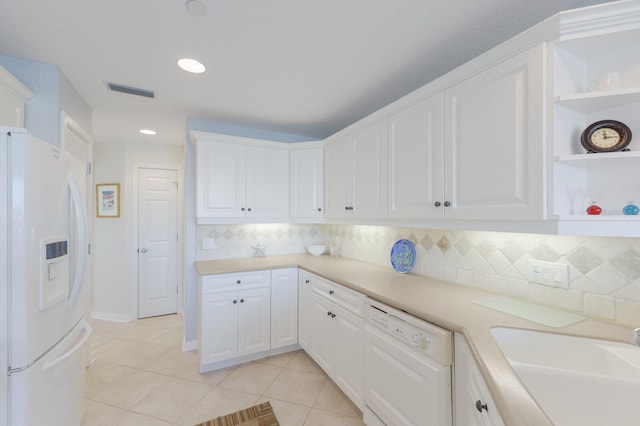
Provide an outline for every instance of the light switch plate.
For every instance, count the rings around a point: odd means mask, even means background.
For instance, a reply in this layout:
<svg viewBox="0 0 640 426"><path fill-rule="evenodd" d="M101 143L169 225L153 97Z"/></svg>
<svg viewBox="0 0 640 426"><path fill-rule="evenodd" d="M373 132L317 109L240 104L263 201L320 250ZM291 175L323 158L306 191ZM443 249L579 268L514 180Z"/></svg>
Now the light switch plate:
<svg viewBox="0 0 640 426"><path fill-rule="evenodd" d="M533 259L529 259L528 264L528 281L531 282L561 288L568 289L568 265L566 264L541 261Z"/></svg>

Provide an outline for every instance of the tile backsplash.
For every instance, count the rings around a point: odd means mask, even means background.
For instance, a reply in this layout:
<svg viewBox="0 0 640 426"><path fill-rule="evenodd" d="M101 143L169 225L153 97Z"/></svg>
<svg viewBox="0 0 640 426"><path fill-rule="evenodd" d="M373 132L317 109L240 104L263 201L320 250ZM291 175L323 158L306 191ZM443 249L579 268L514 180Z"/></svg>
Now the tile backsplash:
<svg viewBox="0 0 640 426"><path fill-rule="evenodd" d="M325 225L269 224L251 224L247 225L198 225L196 232L197 251L196 260L202 260L253 257L255 253L254 246L260 245L267 248L263 250L267 256L278 255L304 253L306 245L323 243L325 239ZM203 250L203 238L214 239L216 248Z"/></svg>
<svg viewBox="0 0 640 426"><path fill-rule="evenodd" d="M256 252L253 248L259 241L266 246L266 255L305 253L305 245L339 242L339 255L391 268L389 260L389 252L394 242L403 237L415 243L417 254L416 265L411 273L510 295L546 305L582 313L588 316L616 322L631 327L640 327L640 238L619 238L556 236L543 235L370 226L342 225L251 224L247 225L198 225L197 230L197 260L251 257ZM562 263L569 265L569 289L563 289L527 282L528 259ZM202 249L203 238L215 239L215 248L206 250Z"/></svg>

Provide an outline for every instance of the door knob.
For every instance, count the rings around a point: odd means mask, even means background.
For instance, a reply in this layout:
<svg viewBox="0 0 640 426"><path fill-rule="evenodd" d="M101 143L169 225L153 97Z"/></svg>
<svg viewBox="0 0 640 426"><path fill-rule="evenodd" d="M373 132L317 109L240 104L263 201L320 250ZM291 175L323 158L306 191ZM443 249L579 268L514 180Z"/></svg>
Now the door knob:
<svg viewBox="0 0 640 426"><path fill-rule="evenodd" d="M146 253L147 251L147 249L145 248L143 248L141 249L140 250L141 253Z"/></svg>

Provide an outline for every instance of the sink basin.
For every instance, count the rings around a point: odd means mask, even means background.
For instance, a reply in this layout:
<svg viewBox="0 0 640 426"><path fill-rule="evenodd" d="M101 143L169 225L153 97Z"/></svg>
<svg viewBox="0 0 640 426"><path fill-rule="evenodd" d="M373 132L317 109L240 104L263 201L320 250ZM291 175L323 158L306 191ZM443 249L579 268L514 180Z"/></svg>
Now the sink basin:
<svg viewBox="0 0 640 426"><path fill-rule="evenodd" d="M539 405L556 426L591 425L636 425L640 423L637 405L640 400L640 348L630 344L525 330L499 327L491 329L492 335L516 374Z"/></svg>

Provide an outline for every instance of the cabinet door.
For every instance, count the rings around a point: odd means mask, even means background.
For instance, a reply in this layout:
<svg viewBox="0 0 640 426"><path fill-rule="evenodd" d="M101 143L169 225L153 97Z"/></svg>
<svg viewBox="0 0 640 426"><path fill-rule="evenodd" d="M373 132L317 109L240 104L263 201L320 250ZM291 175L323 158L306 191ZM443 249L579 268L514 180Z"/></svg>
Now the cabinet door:
<svg viewBox="0 0 640 426"><path fill-rule="evenodd" d="M271 349L293 345L298 342L298 268L289 268L285 269L277 269L272 271L271 282Z"/></svg>
<svg viewBox="0 0 640 426"><path fill-rule="evenodd" d="M439 93L391 116L388 120L388 216L394 218L441 218L444 214L444 93Z"/></svg>
<svg viewBox="0 0 640 426"><path fill-rule="evenodd" d="M267 148L247 147L247 183L246 214L247 218L288 218L289 182L289 164L288 151L284 150Z"/></svg>
<svg viewBox="0 0 640 426"><path fill-rule="evenodd" d="M332 324L331 317L333 304L317 294L312 294L311 297L312 308L310 317L312 330L311 335L311 348L310 355L327 374L331 375L331 354L339 349L332 344L332 333L331 328Z"/></svg>
<svg viewBox="0 0 640 426"><path fill-rule="evenodd" d="M336 317L331 316L331 346L334 350L331 352L333 356L331 360L332 364L332 377L335 382L351 400L360 406L364 400L363 395L364 386L363 381L363 319L357 316L340 307L334 305L331 311Z"/></svg>
<svg viewBox="0 0 640 426"><path fill-rule="evenodd" d="M312 310L313 306L311 297L312 277L307 271L300 270L299 274L298 291L298 344L309 353L312 349L311 343L312 329Z"/></svg>
<svg viewBox="0 0 640 426"><path fill-rule="evenodd" d="M270 288L260 288L258 289L239 291L238 296L238 356L242 356L269 350L270 346Z"/></svg>
<svg viewBox="0 0 640 426"><path fill-rule="evenodd" d="M199 360L200 366L237 357L238 315L238 300L236 292L229 292L225 293L218 293L201 295L200 316Z"/></svg>
<svg viewBox="0 0 640 426"><path fill-rule="evenodd" d="M445 194L452 207L446 207L445 214L449 218L472 219L543 219L545 203L543 196L545 176L543 159L546 138L543 129L545 113L545 46L541 45L505 61L469 78L445 91Z"/></svg>
<svg viewBox="0 0 640 426"><path fill-rule="evenodd" d="M197 172L197 217L245 217L244 211L246 196L245 190L246 186L246 158L245 147L233 144L209 141L198 141L196 150Z"/></svg>
<svg viewBox="0 0 640 426"><path fill-rule="evenodd" d="M454 376L455 380L454 394L455 400L455 411L456 423L460 425L479 426L503 426L504 424L500 415L497 410L479 370L477 367L463 335L456 333L454 337L455 341L455 357L454 366L455 372ZM476 407L477 400L481 406L486 404L486 408L479 412Z"/></svg>
<svg viewBox="0 0 640 426"><path fill-rule="evenodd" d="M361 218L385 217L387 212L387 147L386 120L382 120L360 130L354 135L350 142L352 153L348 166L353 176L352 194L350 198L353 209L350 216Z"/></svg>
<svg viewBox="0 0 640 426"><path fill-rule="evenodd" d="M315 148L313 149L295 150L291 152L291 217L294 219L318 219L324 217L324 178L323 159L324 153L322 148Z"/></svg>
<svg viewBox="0 0 640 426"><path fill-rule="evenodd" d="M349 214L350 201L347 197L351 195L351 189L347 190L351 183L350 172L348 175L348 169L349 143L348 139L342 139L337 141L332 142L325 147L325 192L326 214L330 217L345 217Z"/></svg>

